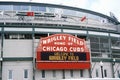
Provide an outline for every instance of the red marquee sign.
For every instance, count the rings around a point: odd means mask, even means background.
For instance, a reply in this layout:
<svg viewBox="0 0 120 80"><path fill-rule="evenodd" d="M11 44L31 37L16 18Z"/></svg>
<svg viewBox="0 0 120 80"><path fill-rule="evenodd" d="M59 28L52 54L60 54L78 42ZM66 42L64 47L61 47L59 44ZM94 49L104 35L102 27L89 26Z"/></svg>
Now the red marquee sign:
<svg viewBox="0 0 120 80"><path fill-rule="evenodd" d="M39 45L38 46L37 51L36 68L39 69L89 69L90 67L90 53L87 47L84 39L81 39L71 35L67 34L54 34L56 35L49 36L45 38L41 38L40 41Z"/></svg>

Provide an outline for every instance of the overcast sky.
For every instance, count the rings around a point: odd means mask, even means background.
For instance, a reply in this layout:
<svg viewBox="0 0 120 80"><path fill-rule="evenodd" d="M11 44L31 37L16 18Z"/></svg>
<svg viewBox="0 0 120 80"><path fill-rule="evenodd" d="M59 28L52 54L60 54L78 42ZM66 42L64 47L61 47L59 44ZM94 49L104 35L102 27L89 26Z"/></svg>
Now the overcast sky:
<svg viewBox="0 0 120 80"><path fill-rule="evenodd" d="M120 0L33 0L31 2L47 3L56 4L64 5L77 7L80 8L87 9L98 12L102 13L109 16L109 12L111 12L115 14L115 15L119 20L120 22L120 6L119 8L120 4ZM1 1L18 1L27 2L31 0L0 0Z"/></svg>

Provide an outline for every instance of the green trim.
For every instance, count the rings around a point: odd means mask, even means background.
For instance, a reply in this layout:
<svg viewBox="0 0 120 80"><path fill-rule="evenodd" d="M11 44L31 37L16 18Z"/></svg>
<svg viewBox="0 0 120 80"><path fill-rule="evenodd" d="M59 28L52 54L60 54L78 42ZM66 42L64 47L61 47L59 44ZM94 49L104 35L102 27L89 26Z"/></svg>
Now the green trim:
<svg viewBox="0 0 120 80"><path fill-rule="evenodd" d="M4 33L14 33L25 34L32 34L32 31L4 31Z"/></svg>
<svg viewBox="0 0 120 80"><path fill-rule="evenodd" d="M99 37L97 36L102 37L109 38L109 36L99 35L88 34L90 38L91 37Z"/></svg>
<svg viewBox="0 0 120 80"><path fill-rule="evenodd" d="M80 28L80 26L55 26L41 25L33 25L35 26L31 25L9 25L5 24L7 25L0 25L0 27L6 27L19 28L45 28L58 29L70 29L74 30L72 29L77 30L83 30L90 31L103 32L111 33L120 34L120 32L108 30L97 29L87 28ZM26 32L30 32L32 31L28 31ZM16 32L17 32L17 31L16 30ZM22 31L21 30L21 32L22 32Z"/></svg>
<svg viewBox="0 0 120 80"><path fill-rule="evenodd" d="M92 58L92 60L91 58L92 62L101 62L99 61L107 62L111 62L111 59L101 58Z"/></svg>
<svg viewBox="0 0 120 80"><path fill-rule="evenodd" d="M101 62L99 61L108 62L113 62L113 59L107 58L91 58L91 61L94 62ZM116 63L120 63L120 59L116 59Z"/></svg>
<svg viewBox="0 0 120 80"><path fill-rule="evenodd" d="M3 61L33 61L33 57L5 57L4 56ZM109 58L91 58L91 61L94 62L101 62L99 61L108 62L112 62L113 60ZM119 63L120 61L120 59L116 59L116 63Z"/></svg>
<svg viewBox="0 0 120 80"><path fill-rule="evenodd" d="M2 61L32 61L33 59L33 57L6 57L2 59L4 60Z"/></svg>

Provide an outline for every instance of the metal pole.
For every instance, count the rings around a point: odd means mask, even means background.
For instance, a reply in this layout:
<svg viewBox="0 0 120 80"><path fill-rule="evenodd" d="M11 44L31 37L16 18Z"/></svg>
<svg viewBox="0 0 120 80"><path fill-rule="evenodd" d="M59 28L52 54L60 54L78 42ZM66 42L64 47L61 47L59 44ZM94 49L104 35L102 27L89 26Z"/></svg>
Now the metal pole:
<svg viewBox="0 0 120 80"><path fill-rule="evenodd" d="M112 48L112 43L110 33L109 34L109 42L108 40L109 45L109 49L111 57L112 62L111 63L112 75L113 78L115 78L114 70L113 57L112 53L112 49L111 46Z"/></svg>
<svg viewBox="0 0 120 80"><path fill-rule="evenodd" d="M115 78L115 74L114 71L115 73L114 68L115 64L115 60L114 58L112 62L113 74L113 78Z"/></svg>
<svg viewBox="0 0 120 80"><path fill-rule="evenodd" d="M1 65L0 63L1 67L1 74L0 77L1 75L1 80L2 80L2 76L3 66L3 46L4 34L4 27L2 27L2 31L1 38Z"/></svg>
<svg viewBox="0 0 120 80"><path fill-rule="evenodd" d="M87 35L86 39L89 44L86 45L89 46L90 56L90 62L91 66L89 70L88 69L89 73L89 77L92 78L92 62L91 57L91 53L90 40L88 30L87 31ZM87 24L86 27L87 29ZM93 66L93 68L94 68L94 67Z"/></svg>
<svg viewBox="0 0 120 80"><path fill-rule="evenodd" d="M33 80L35 80L35 59L34 46L34 38L35 40L34 33L34 29L33 27L32 36L32 47L33 59L32 64L33 62Z"/></svg>
<svg viewBox="0 0 120 80"><path fill-rule="evenodd" d="M65 78L65 70L62 70L63 78L64 80Z"/></svg>
<svg viewBox="0 0 120 80"><path fill-rule="evenodd" d="M101 72L102 78L104 78L103 71L103 66L101 66Z"/></svg>

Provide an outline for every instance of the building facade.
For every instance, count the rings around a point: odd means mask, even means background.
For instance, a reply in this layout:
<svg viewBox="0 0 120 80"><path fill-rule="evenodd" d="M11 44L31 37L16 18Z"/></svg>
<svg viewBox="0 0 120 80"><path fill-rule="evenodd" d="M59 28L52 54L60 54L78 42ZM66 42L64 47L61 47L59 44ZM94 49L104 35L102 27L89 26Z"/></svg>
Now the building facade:
<svg viewBox="0 0 120 80"><path fill-rule="evenodd" d="M110 78L119 78L120 76L120 63L119 65L120 59L120 24L118 20L112 17L114 17L115 16L110 17L103 14L88 10L60 5L47 4L43 3L21 2L0 2L0 42L1 40L0 47L0 79L3 80L56 80L60 79L83 78L99 78L103 77ZM68 34L77 37L77 38L85 40L85 44L89 50L90 58L90 64L89 68L83 68L85 67L82 63L80 67L80 68L71 67L70 69L68 65L64 70L64 68L52 69L44 68L38 68L36 67L37 59L36 61L37 55L37 48L41 41L41 37L42 38L48 37L57 34ZM48 63L52 63L52 61L50 62ZM100 66L100 62L102 63ZM64 63L64 60L63 62L60 63Z"/></svg>

